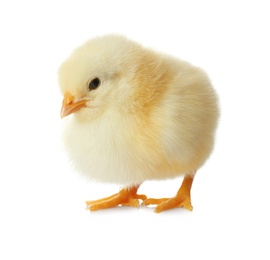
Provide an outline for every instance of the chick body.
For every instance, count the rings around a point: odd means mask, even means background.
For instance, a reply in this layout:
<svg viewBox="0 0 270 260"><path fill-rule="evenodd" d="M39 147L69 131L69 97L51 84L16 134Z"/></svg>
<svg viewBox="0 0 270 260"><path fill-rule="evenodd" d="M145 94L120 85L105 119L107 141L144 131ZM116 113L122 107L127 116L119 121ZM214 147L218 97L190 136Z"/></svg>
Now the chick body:
<svg viewBox="0 0 270 260"><path fill-rule="evenodd" d="M145 180L173 178L185 174L194 174L204 163L212 152L214 141L214 136L218 118L217 96L207 76L202 70L176 58L150 50L124 37L116 35L109 35L90 40L76 50L61 67L59 73L60 86L63 94L67 92L74 96L75 101L86 100L86 106L66 118L64 129L64 143L67 151L75 167L86 176L97 181L116 183L128 186L140 185ZM89 91L88 85L90 80L96 77L100 78L101 84L97 89Z"/></svg>

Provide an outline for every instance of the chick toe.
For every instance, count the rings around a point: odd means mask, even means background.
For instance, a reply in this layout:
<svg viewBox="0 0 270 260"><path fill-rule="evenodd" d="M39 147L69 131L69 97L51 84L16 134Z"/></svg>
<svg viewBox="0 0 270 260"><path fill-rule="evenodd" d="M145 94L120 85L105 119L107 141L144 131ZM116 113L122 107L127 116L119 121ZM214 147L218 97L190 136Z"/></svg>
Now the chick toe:
<svg viewBox="0 0 270 260"><path fill-rule="evenodd" d="M93 211L115 207L120 205L125 206L139 207L140 203L139 199L140 200L146 200L147 198L145 195L137 194L137 189L138 191L139 186L134 186L136 187L129 188L125 188L119 191L119 193L114 194L111 196L102 199L96 200L86 201L87 208L91 211Z"/></svg>
<svg viewBox="0 0 270 260"><path fill-rule="evenodd" d="M155 212L158 213L159 213L166 210L174 208L180 208L182 207L188 210L192 211L193 208L191 203L190 196L184 197L180 196L177 196L170 198L160 204L155 208Z"/></svg>

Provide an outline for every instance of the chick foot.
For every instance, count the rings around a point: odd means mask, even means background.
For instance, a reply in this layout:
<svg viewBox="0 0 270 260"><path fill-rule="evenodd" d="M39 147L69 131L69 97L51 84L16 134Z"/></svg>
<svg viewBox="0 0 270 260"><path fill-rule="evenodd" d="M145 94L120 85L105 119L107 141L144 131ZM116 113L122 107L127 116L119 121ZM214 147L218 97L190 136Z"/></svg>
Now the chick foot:
<svg viewBox="0 0 270 260"><path fill-rule="evenodd" d="M139 186L134 187L122 189L120 192L108 197L102 199L90 201L86 201L87 207L90 211L95 211L97 210L110 208L118 206L118 205L127 206L137 207L138 208L140 204L139 200L145 200L148 198L144 195L141 195L137 194L137 189L138 191Z"/></svg>
<svg viewBox="0 0 270 260"><path fill-rule="evenodd" d="M190 192L193 180L193 177L187 175L184 179L182 184L175 197L170 198L166 198L156 199L150 198L143 201L144 206L145 205L149 205L153 204L158 205L155 209L155 213L159 213L165 210L182 207L188 210L192 211L193 208L191 203Z"/></svg>

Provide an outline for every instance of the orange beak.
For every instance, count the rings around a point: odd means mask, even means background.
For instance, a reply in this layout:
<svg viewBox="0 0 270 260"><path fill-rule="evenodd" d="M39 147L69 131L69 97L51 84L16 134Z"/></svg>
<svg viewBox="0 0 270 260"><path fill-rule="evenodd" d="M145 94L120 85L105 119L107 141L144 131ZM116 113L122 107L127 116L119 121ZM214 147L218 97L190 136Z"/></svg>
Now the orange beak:
<svg viewBox="0 0 270 260"><path fill-rule="evenodd" d="M86 102L87 102L86 100L82 100L77 102L73 102L74 98L70 93L66 92L64 95L64 100L63 98L62 106L60 114L61 118L62 118L71 114L77 111L83 107L85 107Z"/></svg>

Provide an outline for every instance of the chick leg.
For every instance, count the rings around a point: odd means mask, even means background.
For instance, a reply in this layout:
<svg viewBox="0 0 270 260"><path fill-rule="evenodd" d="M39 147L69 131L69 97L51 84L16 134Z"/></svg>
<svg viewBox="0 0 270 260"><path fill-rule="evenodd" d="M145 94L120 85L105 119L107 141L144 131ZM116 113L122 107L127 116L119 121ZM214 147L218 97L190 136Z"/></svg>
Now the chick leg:
<svg viewBox="0 0 270 260"><path fill-rule="evenodd" d="M150 198L145 200L142 204L147 205L153 204L158 205L155 209L155 212L158 213L162 212L162 211L178 207L182 207L191 211L193 208L191 203L190 192L194 176L186 175L188 176L185 176L182 184L175 197L170 198L154 199Z"/></svg>
<svg viewBox="0 0 270 260"><path fill-rule="evenodd" d="M110 208L118 206L118 205L127 206L139 207L140 203L139 204L139 199L144 201L147 197L145 195L141 195L137 194L137 189L138 191L139 186L129 188L125 188L121 190L117 193L111 196L102 199L91 201L86 201L87 207L88 210L94 211L102 209Z"/></svg>

